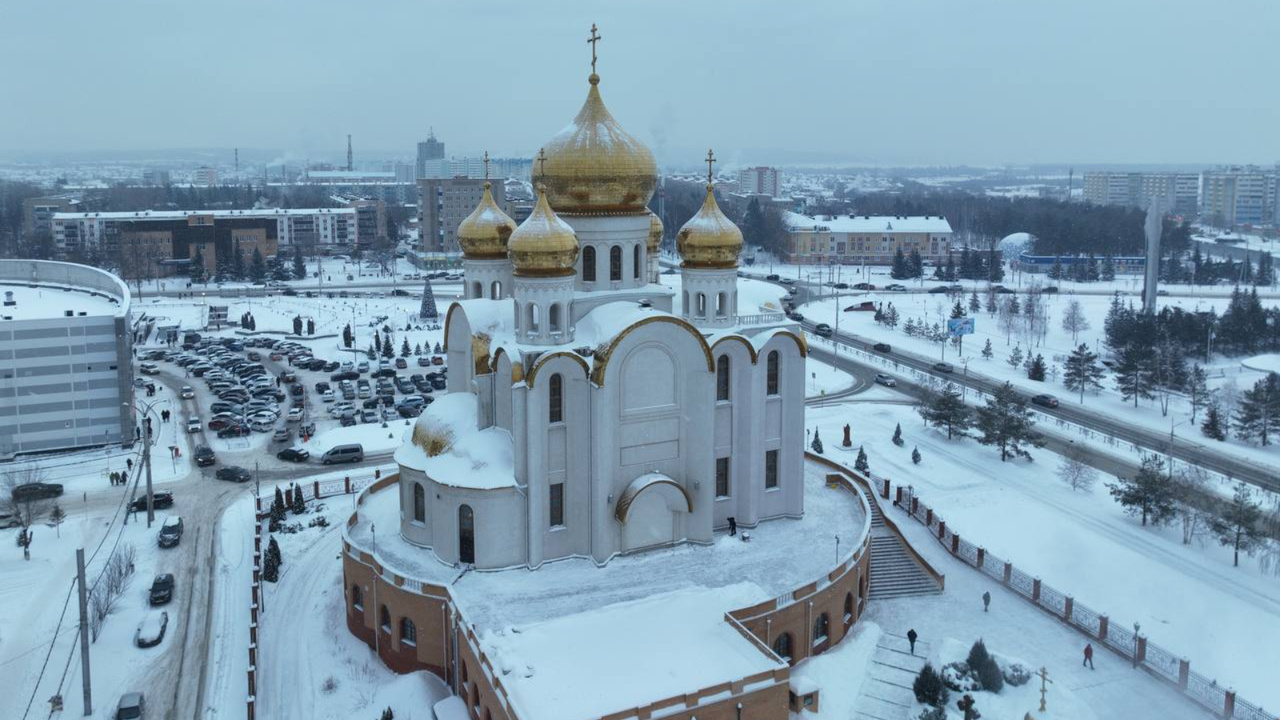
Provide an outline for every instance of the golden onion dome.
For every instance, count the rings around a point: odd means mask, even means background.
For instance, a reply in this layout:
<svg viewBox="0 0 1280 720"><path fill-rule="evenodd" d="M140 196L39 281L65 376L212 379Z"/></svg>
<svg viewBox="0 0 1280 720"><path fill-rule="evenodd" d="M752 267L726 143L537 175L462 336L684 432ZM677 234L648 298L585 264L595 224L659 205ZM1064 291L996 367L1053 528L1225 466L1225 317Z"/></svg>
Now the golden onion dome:
<svg viewBox="0 0 1280 720"><path fill-rule="evenodd" d="M682 267L711 269L732 268L737 266L743 243L743 234L723 213L716 202L712 185L708 183L706 196L700 210L687 222L683 225L677 235L677 248L682 258Z"/></svg>
<svg viewBox="0 0 1280 720"><path fill-rule="evenodd" d="M537 204L530 215L511 235L508 242L508 251L513 263L514 275L528 277L548 277L567 276L575 274L579 245L576 235L571 227L557 216L548 202L547 194L543 188L539 188Z"/></svg>
<svg viewBox="0 0 1280 720"><path fill-rule="evenodd" d="M513 220L501 210L494 200L490 189L491 185L486 180L481 201L473 211L459 226L457 233L458 240L465 257L469 259L505 259L507 255L507 243L516 226Z"/></svg>
<svg viewBox="0 0 1280 720"><path fill-rule="evenodd" d="M650 223L649 234L647 240L647 252L651 255L656 255L660 250L664 229L661 219L654 213L650 210L649 215Z"/></svg>
<svg viewBox="0 0 1280 720"><path fill-rule="evenodd" d="M534 174L534 183L545 185L551 206L558 212L573 214L636 214L644 212L657 184L656 162L650 150L621 127L605 107L598 90L599 76L593 72L589 79L590 87L587 99L572 123L562 130L545 145L545 162Z"/></svg>

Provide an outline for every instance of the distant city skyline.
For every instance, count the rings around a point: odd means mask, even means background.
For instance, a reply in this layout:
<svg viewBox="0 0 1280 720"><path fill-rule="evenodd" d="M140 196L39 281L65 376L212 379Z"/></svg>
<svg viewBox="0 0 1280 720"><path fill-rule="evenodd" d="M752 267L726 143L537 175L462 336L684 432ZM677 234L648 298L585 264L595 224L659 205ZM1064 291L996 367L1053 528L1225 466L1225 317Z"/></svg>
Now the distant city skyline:
<svg viewBox="0 0 1280 720"><path fill-rule="evenodd" d="M726 167L760 164L954 165L1099 164L1120 168L1147 165L1273 164L1280 159L1280 98L1266 90L1274 83L1271 30L1280 26L1280 5L1254 0L1223 4L1204 1L1027 3L1002 0L973 5L937 0L872 4L825 1L798 5L752 0L726 7L665 1L625 5L578 1L502 7L410 4L362 7L331 0L273 6L232 0L191 11L133 0L75 6L73 22L52 22L43 3L15 0L0 11L0 51L13 69L24 57L41 60L7 76L11 111L0 116L0 162L73 152L162 151L167 148L275 148L292 165L309 159L343 163L347 133L354 135L356 161L378 155L410 161L432 126L451 154L529 157L573 117L586 93L591 54L585 38L592 21L600 24L600 91L621 124L652 147L663 165L692 167L711 144ZM335 18L356 14L378 32L336 34ZM242 54L227 49L267 28L285 28ZM1230 45L1231 53L1213 53L1202 39ZM333 102L347 92L379 101Z"/></svg>

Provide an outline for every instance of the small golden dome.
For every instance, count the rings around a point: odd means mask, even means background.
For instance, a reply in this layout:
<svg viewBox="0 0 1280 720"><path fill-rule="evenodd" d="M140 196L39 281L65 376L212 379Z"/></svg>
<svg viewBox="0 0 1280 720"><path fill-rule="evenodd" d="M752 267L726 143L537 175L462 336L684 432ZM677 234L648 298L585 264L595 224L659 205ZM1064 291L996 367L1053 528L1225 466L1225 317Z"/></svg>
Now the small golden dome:
<svg viewBox="0 0 1280 720"><path fill-rule="evenodd" d="M620 126L605 107L598 90L599 76L593 72L589 79L590 87L587 99L572 123L562 130L545 145L546 157L542 168L535 170L534 183L545 185L550 204L557 212L575 214L627 214L644 212L657 184L656 162L650 150Z"/></svg>
<svg viewBox="0 0 1280 720"><path fill-rule="evenodd" d="M515 276L534 277L547 277L570 276L575 274L579 245L576 235L571 227L557 216L549 204L545 190L539 187L537 204L528 218L512 233L508 242L508 251L513 263L513 268Z"/></svg>
<svg viewBox="0 0 1280 720"><path fill-rule="evenodd" d="M712 185L708 183L706 196L700 210L687 222L683 225L677 235L677 248L682 258L682 267L711 269L732 268L737 266L743 243L743 233L721 211L716 201Z"/></svg>
<svg viewBox="0 0 1280 720"><path fill-rule="evenodd" d="M457 233L458 241L465 256L470 259L505 259L507 254L507 241L516 227L513 220L501 210L494 200L490 189L491 185L486 180L481 201L473 211L459 226Z"/></svg>
<svg viewBox="0 0 1280 720"><path fill-rule="evenodd" d="M651 256L655 256L659 252L664 230L663 224L659 217L654 213L651 210L649 214L650 226L647 242L647 251Z"/></svg>

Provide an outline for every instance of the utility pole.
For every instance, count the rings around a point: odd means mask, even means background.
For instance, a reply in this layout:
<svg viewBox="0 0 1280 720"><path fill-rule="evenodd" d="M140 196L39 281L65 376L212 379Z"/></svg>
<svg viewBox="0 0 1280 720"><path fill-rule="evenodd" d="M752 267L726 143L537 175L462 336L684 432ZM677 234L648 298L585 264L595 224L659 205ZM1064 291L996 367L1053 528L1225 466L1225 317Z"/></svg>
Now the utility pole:
<svg viewBox="0 0 1280 720"><path fill-rule="evenodd" d="M86 584L85 557L83 548L78 548L76 552L79 595L80 645L82 664L83 715L87 717L92 715L92 704L90 674L88 605L88 594Z"/></svg>
<svg viewBox="0 0 1280 720"><path fill-rule="evenodd" d="M149 414L144 417L144 462L146 470L147 505L147 527L150 528L155 518L151 457L151 441L152 431L151 426L148 424Z"/></svg>

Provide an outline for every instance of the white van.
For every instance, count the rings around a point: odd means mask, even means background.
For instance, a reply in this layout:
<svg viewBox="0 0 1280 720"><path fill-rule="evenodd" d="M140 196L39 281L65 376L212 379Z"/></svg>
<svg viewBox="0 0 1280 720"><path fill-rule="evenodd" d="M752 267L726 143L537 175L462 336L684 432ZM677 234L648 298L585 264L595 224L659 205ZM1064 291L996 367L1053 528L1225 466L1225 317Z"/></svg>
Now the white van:
<svg viewBox="0 0 1280 720"><path fill-rule="evenodd" d="M332 447L322 455L321 460L322 464L326 465L334 463L347 462L357 463L363 461L363 449L361 444L346 444Z"/></svg>

